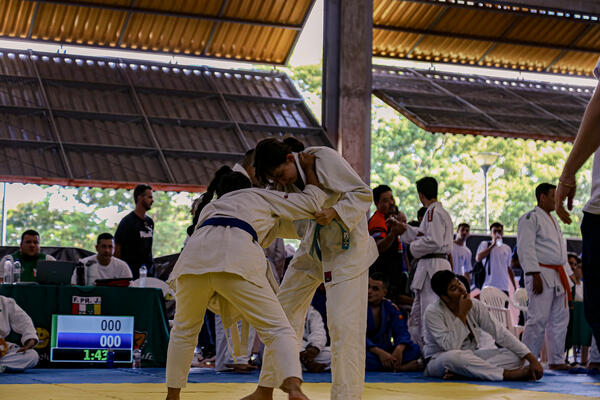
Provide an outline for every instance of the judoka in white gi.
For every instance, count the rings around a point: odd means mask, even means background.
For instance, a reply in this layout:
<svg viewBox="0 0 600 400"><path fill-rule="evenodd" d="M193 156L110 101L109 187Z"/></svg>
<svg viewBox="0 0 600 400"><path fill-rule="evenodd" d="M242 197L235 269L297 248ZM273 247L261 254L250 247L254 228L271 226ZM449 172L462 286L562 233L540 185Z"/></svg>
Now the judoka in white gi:
<svg viewBox="0 0 600 400"><path fill-rule="evenodd" d="M331 358L330 346L326 346L327 340L327 335L324 326L323 320L320 313L314 307L310 306L306 316L302 345L300 354L300 358L304 371L319 373L330 368Z"/></svg>
<svg viewBox="0 0 600 400"><path fill-rule="evenodd" d="M186 383L198 334L202 326L204 313L210 302L218 301L224 327L229 327L225 304L233 306L232 312L236 311L255 328L263 343L272 351L276 370L274 378L275 386L287 392L290 400L307 400L306 396L300 390L301 370L295 333L286 318L273 290L274 281L266 261L262 247L268 246L277 235L286 236L284 229L294 225L282 223L283 219L294 220L312 218L315 212L321 209L327 195L317 187L318 181L314 172L314 158L303 156L299 159L307 173L307 184L302 193L289 194L250 187L250 181L239 172L223 172L223 167L219 172L219 183L210 187L216 187L217 200L207 204L212 195L198 207L203 207L198 220L198 225L182 252L170 277L176 284L177 309L168 349L166 381L168 388L167 399L179 399L180 391ZM237 333L237 329L233 329L232 334Z"/></svg>
<svg viewBox="0 0 600 400"><path fill-rule="evenodd" d="M301 243L285 274L278 295L281 304L298 338L302 338L306 314L316 288L324 282L327 295L327 320L331 342L332 400L355 400L361 398L364 382L365 342L368 278L368 268L378 256L376 244L368 233L366 214L372 202L372 192L351 167L335 150L325 147L310 147L303 151L303 144L289 137L285 142L275 139L266 139L258 143L255 150L255 167L257 177L263 181L269 180L283 186L287 192L299 191L306 181L305 173L298 163L298 154L313 154L316 158L315 167L318 178L328 197L321 212L316 214L316 221L304 221L296 226ZM255 392L243 399L272 399L276 368L272 352L267 348L264 356L259 385ZM295 348L300 349L300 341Z"/></svg>
<svg viewBox="0 0 600 400"><path fill-rule="evenodd" d="M438 185L436 180L431 177L426 177L419 180L416 184L419 198L421 202L427 209L424 218L418 228L403 224L403 232L400 237L401 241L410 244L410 252L418 261L411 288L415 294L414 300L408 322L409 331L413 340L423 349L423 336L422 327L424 315L427 306L435 302L437 298L431 287L430 280L434 273L441 270L450 270L451 266L448 260L448 255L452 253L453 243L453 227L451 217L437 199Z"/></svg>
<svg viewBox="0 0 600 400"><path fill-rule="evenodd" d="M477 300L470 298L464 286L452 271L444 270L434 274L431 280L431 286L440 298L426 309L424 324L424 334L425 340L424 355L426 364L425 375L447 379L468 378L495 381L509 380L540 379L543 374L543 368L527 347L491 316L486 306ZM480 342L482 331L489 333L502 348L490 349L480 349Z"/></svg>
<svg viewBox="0 0 600 400"><path fill-rule="evenodd" d="M517 233L517 250L520 262L525 274L525 284L529 299L526 322L522 340L531 350L538 358L546 336L550 369L569 369L569 365L565 363L565 343L569 320L570 281L568 277L574 275L568 263L566 245L559 224L551 213L554 209L555 184L542 183L536 187L537 206L519 219Z"/></svg>
<svg viewBox="0 0 600 400"><path fill-rule="evenodd" d="M0 296L0 373L8 368L16 371L35 367L39 359L38 353L33 349L38 344L38 339L34 325L31 319L21 307L11 298ZM21 347L17 344L5 341L5 339L12 331L21 335Z"/></svg>

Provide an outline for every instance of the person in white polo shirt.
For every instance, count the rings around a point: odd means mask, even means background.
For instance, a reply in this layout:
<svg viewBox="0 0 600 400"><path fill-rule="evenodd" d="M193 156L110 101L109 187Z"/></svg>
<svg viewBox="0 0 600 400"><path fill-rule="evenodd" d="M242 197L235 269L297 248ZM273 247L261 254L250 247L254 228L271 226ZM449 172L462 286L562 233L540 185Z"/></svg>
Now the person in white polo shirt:
<svg viewBox="0 0 600 400"><path fill-rule="evenodd" d="M600 303L600 250L598 244L600 240L600 153L598 149L600 145L600 96L599 83L586 109L575 141L558 182L555 198L555 206L557 215L565 224L571 224L569 213L564 206L565 199L567 199L568 210L572 210L576 189L576 173L595 151L593 164L591 197L583 209L583 218L581 226L582 238L582 267L584 287L584 307L586 318L593 331L596 342L600 344L600 314L598 310ZM600 80L600 59L594 70L594 76Z"/></svg>
<svg viewBox="0 0 600 400"><path fill-rule="evenodd" d="M480 243L476 255L476 261L482 262L486 270L486 277L483 286L484 288L489 286L498 288L509 295L509 280L515 287L513 271L510 266L512 255L512 251L510 247L502 242L503 230L503 225L497 221L490 225L490 231L491 241L484 241Z"/></svg>
<svg viewBox="0 0 600 400"><path fill-rule="evenodd" d="M97 254L79 260L85 266L85 285L95 285L95 281L101 279L124 278L132 278L131 270L125 262L113 256L114 250L114 237L109 233L103 233L98 236L96 246ZM75 269L72 277L71 284L77 284L77 269Z"/></svg>
<svg viewBox="0 0 600 400"><path fill-rule="evenodd" d="M472 252L466 245L466 241L470 234L470 224L463 222L458 225L455 239L453 243L452 252L452 262L453 272L459 275L465 276L470 284L471 282L472 260Z"/></svg>

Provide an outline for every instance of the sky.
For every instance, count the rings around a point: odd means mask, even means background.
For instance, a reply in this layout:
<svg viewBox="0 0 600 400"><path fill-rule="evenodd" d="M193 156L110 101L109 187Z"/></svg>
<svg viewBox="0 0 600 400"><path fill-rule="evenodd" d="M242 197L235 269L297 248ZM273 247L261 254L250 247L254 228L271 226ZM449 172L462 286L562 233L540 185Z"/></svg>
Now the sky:
<svg viewBox="0 0 600 400"><path fill-rule="evenodd" d="M64 46L52 44L43 44L18 40L0 40L0 48L20 50L30 48L37 51L58 52L75 55L90 56L121 57L156 62L174 63L182 65L204 65L222 68L252 69L252 64L247 63L223 61L193 57L162 55L131 51L96 49L83 46ZM470 74L479 74L503 78L546 81L565 84L595 87L597 81L593 79L562 76L553 76L548 74L526 73L485 68L477 68L412 61L405 61L374 58L373 64L400 66L422 69L434 69L440 71ZM290 66L296 66L317 64L321 62L323 50L323 0L317 0L313 8L290 59ZM6 206L8 210L14 208L19 204L31 201L41 201L48 192L51 196L50 207L54 209L73 209L79 206L70 199L69 193L74 189L53 186L45 190L38 185L6 184ZM0 199L2 194L0 186ZM186 199L181 201L190 202Z"/></svg>

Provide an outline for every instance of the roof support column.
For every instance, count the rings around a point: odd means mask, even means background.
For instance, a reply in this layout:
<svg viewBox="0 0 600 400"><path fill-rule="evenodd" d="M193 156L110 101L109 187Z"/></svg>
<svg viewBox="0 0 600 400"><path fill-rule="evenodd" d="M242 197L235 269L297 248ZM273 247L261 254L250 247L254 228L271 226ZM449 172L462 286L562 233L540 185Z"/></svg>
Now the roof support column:
<svg viewBox="0 0 600 400"><path fill-rule="evenodd" d="M322 118L323 124L332 142L345 158L365 181L369 182L370 172L371 110L372 70L372 28L373 0L325 0L324 17L324 36Z"/></svg>

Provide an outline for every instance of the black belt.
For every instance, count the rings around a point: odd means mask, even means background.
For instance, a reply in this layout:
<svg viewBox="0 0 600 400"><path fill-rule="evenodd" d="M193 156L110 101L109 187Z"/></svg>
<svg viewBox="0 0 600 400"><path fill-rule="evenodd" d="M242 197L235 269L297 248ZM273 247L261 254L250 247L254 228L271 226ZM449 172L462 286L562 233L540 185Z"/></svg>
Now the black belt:
<svg viewBox="0 0 600 400"><path fill-rule="evenodd" d="M431 254L427 254L419 258L420 259L444 259L448 260L448 254L440 253L429 253Z"/></svg>
<svg viewBox="0 0 600 400"><path fill-rule="evenodd" d="M243 220L231 217L212 217L204 221L200 226L200 228L206 226L226 226L238 228L246 232L251 235L254 241L258 241L258 237L256 232L252 226Z"/></svg>

